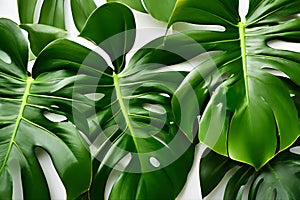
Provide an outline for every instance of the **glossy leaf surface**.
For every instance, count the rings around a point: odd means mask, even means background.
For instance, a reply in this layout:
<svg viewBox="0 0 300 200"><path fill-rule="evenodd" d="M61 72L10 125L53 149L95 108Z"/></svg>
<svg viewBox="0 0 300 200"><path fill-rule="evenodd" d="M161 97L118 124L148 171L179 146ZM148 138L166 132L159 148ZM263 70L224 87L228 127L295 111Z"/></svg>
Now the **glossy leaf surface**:
<svg viewBox="0 0 300 200"><path fill-rule="evenodd" d="M78 116L82 115L81 111L87 111L90 106L88 101L80 101L81 94L77 95L73 94L74 79L76 79L77 71L75 73L71 70L61 68L44 70L42 74L37 71L42 70L45 66L35 63L33 70L34 77L27 71L28 53L28 49L27 42L20 29L16 24L7 19L0 19L0 83L0 128L1 132L0 137L0 198L11 199L13 194L13 185L18 183L11 177L16 176L9 166L13 163L19 166L19 171L23 194L24 199L50 199L49 189L46 178L37 158L36 149L38 148L43 150L49 154L54 166L66 189L68 199L72 199L79 195L89 187L91 174L91 158L86 145L74 125L73 113L77 113ZM63 121L58 123L50 120L49 114L64 116ZM77 127L88 132L87 122L83 116ZM77 106L73 108L72 101L77 101Z"/></svg>
<svg viewBox="0 0 300 200"><path fill-rule="evenodd" d="M201 186L203 197L207 195L216 187L217 183L212 185L212 182L221 180L226 172L234 167L238 168L229 179L226 185L223 199L242 199L242 195L247 195L249 199L297 199L300 194L300 175L299 177L300 169L299 139L291 148L282 152L257 172L252 167L235 162L214 152L210 151L207 155L202 158L200 162L200 170ZM217 164L220 159L224 163L230 163L230 167L224 168L218 167L209 169L205 167L206 165L213 166ZM206 184L213 186L207 190L203 190ZM202 166L207 170L202 170Z"/></svg>
<svg viewBox="0 0 300 200"><path fill-rule="evenodd" d="M174 7L176 3L176 0L166 0L162 1L158 0L143 0L146 10L155 18L161 21L168 22L170 17L172 14Z"/></svg>
<svg viewBox="0 0 300 200"><path fill-rule="evenodd" d="M19 15L21 24L32 24L37 22L40 24L48 25L63 29L65 29L65 0L46 0L42 1L41 9L37 16L38 20L39 21L35 21L35 12L38 12L37 7L38 0L18 0ZM71 7L74 20L76 27L81 30L85 22L90 14L96 9L96 5L93 0L84 0L86 1L78 0L71 0Z"/></svg>
<svg viewBox="0 0 300 200"><path fill-rule="evenodd" d="M120 2L125 4L132 8L141 12L149 13L151 16L160 21L164 22L168 22L175 6L176 2L176 0L162 0L164 1L158 0L107 0L107 2Z"/></svg>
<svg viewBox="0 0 300 200"><path fill-rule="evenodd" d="M74 21L76 28L80 31L82 30L88 18L93 11L97 8L96 5L93 0L71 0L71 5L72 13Z"/></svg>
<svg viewBox="0 0 300 200"><path fill-rule="evenodd" d="M203 197L207 196L221 181L227 172L235 166L237 165L235 162L223 156L219 156L219 155L213 152L208 148L203 152L203 154L201 159L201 163L199 171L200 173L201 193Z"/></svg>
<svg viewBox="0 0 300 200"><path fill-rule="evenodd" d="M104 50L109 56L113 67L105 63L97 62L88 55L81 65L81 70L91 73L87 79L81 78L79 84L89 85L88 89L95 99L95 115L88 119L91 132L87 136L91 142L91 148L94 156L93 175L93 180L90 190L81 198L105 199L105 193L109 199L152 199L159 196L165 199L174 199L178 195L186 181L193 159L194 147L180 130L175 122L171 108L171 97L173 93L183 79L186 72L180 72L169 70L166 66L179 63L198 54L202 50L197 43L188 40L186 35L176 35L158 39L151 42L135 53L127 65L124 58L131 48L135 39L135 24L133 16L129 8L121 4L112 2L99 7L90 17L80 35L93 42ZM65 66L66 68L73 63L78 63L77 58L85 47L67 40L57 40L48 46L39 56L38 64L46 67L37 70L38 74L49 69L54 70L59 67ZM188 48L181 53L178 47L180 44ZM111 177L117 172L118 178L112 181ZM89 62L98 67L91 70ZM161 191L161 183L166 187ZM94 51L90 50L92 56ZM76 88L80 90L87 88Z"/></svg>
<svg viewBox="0 0 300 200"><path fill-rule="evenodd" d="M97 45L106 51L109 55L113 63L116 68L116 73L120 72L124 67L126 62L125 57L126 53L131 49L134 43L135 35L135 24L134 17L130 10L125 6L119 3L107 3L97 9L89 19L86 24L80 35L85 38L91 40Z"/></svg>
<svg viewBox="0 0 300 200"><path fill-rule="evenodd" d="M66 11L65 0L47 0L43 1L31 0L18 0L19 17L21 23L21 27L28 31L29 36L29 40L31 44L32 52L37 56L44 47L55 39L62 38L66 36L66 26L65 15ZM96 9L96 5L93 0L71 0L71 9L73 20L77 29L81 31L87 19L92 12ZM41 7L39 9L39 3L41 3Z"/></svg>
<svg viewBox="0 0 300 200"><path fill-rule="evenodd" d="M107 0L107 2L118 2L123 3L128 6L132 8L141 12L147 13L145 12L147 12L144 7L142 1L143 0Z"/></svg>
<svg viewBox="0 0 300 200"><path fill-rule="evenodd" d="M24 29L28 32L28 37L30 42L30 46L32 51L34 55L38 55L43 49L46 46L51 42L57 39L67 36L67 32L61 29L54 27L46 25L40 24L24 24L19 26Z"/></svg>
<svg viewBox="0 0 300 200"><path fill-rule="evenodd" d="M212 25L225 28L224 32L218 30L194 31L194 38L212 55L212 59L200 65L187 76L186 83L193 85L193 91L186 90L185 83L176 91L176 98L186 102L190 101L188 93L196 93L197 97L190 105L196 105L195 101L199 101L196 107L190 108L191 112L185 113L181 118L185 120L194 120L200 113L199 139L215 151L231 158L251 165L258 169L267 163L274 155L290 146L300 134L297 108L291 97L291 92L279 78L283 74L289 77L297 86L299 91L300 79L300 72L299 68L300 60L300 54L295 52L271 48L267 42L277 39L292 42L299 42L300 19L296 15L300 9L300 2L291 0L285 1L277 0L271 1L263 0L259 1L251 0L248 14L245 19L240 19L238 11L238 0L227 0L223 1L217 0L208 1L186 0L179 0L170 21L169 26L179 21L203 25ZM187 136L191 138L192 125L184 127ZM176 99L174 111L180 109L176 104Z"/></svg>

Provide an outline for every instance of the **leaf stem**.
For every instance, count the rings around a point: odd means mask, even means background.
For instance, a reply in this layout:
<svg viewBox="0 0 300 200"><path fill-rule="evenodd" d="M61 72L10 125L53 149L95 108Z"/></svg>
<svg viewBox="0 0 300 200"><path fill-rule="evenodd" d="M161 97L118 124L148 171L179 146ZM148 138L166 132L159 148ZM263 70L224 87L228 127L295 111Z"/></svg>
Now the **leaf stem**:
<svg viewBox="0 0 300 200"><path fill-rule="evenodd" d="M131 121L129 117L129 114L126 107L124 102L120 84L118 74L114 74L113 78L116 91L116 95L119 102L120 107L126 123L127 125L134 142L135 146L137 150L137 152L139 152L138 143L136 139L135 132L134 134L134 129L132 125Z"/></svg>
<svg viewBox="0 0 300 200"><path fill-rule="evenodd" d="M246 95L248 106L250 102L249 95L248 78L247 62L247 58L246 41L246 28L245 19L242 19L242 21L238 23L239 31L240 40L241 54L242 61L243 71L244 78L245 88Z"/></svg>

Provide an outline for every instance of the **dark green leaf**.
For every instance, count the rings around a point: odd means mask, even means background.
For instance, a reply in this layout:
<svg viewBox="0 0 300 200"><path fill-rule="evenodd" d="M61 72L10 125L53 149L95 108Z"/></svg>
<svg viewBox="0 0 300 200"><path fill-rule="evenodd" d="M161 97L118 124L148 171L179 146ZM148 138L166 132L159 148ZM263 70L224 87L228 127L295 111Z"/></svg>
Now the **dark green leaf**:
<svg viewBox="0 0 300 200"><path fill-rule="evenodd" d="M176 0L162 0L164 1L158 0L107 0L107 2L120 2L125 4L132 8L141 12L148 13L153 17L159 21L168 22L175 6L176 2Z"/></svg>
<svg viewBox="0 0 300 200"><path fill-rule="evenodd" d="M65 0L46 0L42 1L41 11L38 11L38 0L18 0L19 17L20 19L22 29L23 27L29 34L29 38L31 45L32 51L36 56L49 43L56 39L61 38L66 36L65 25ZM76 28L81 31L89 15L97 8L93 0L71 0L71 6L73 18ZM35 14L38 17L35 20Z"/></svg>
<svg viewBox="0 0 300 200"><path fill-rule="evenodd" d="M239 0L213 0L209 1L187 0L177 0L176 6L168 24L169 26L177 22L181 21L198 24L221 25L227 27L236 26L240 20L238 12L238 6Z"/></svg>
<svg viewBox="0 0 300 200"><path fill-rule="evenodd" d="M147 13L145 12L147 12L144 7L142 1L143 0L107 0L107 2L120 2L125 4L132 8L141 12Z"/></svg>
<svg viewBox="0 0 300 200"><path fill-rule="evenodd" d="M38 0L18 0L18 7L20 22L23 23L34 23L34 15L36 7L37 1Z"/></svg>
<svg viewBox="0 0 300 200"><path fill-rule="evenodd" d="M54 27L46 25L40 24L24 24L19 26L24 29L28 32L28 37L31 45L31 49L34 54L37 55L41 52L44 47L54 40L57 39L67 36L67 32L61 29Z"/></svg>
<svg viewBox="0 0 300 200"><path fill-rule="evenodd" d="M251 177L253 177L255 173L255 169L246 165L241 167L231 176L226 186L224 195L224 199L229 200L233 199L237 199L242 200L243 193L245 192L246 185L250 180L251 182Z"/></svg>
<svg viewBox="0 0 300 200"><path fill-rule="evenodd" d="M250 0L250 9L246 19L240 19L238 12L238 0L212 0L207 2L194 0L179 0L170 21L169 26L180 21L199 24L218 25L225 28L225 32L215 31L195 31L193 38L199 42L213 58L201 64L189 74L185 82L176 92L174 103L174 110L178 110L177 100L189 102L190 112L181 113L181 118L192 120L201 115L199 126L199 139L219 154L225 155L235 160L250 164L258 169L267 163L274 155L290 146L300 134L297 110L289 89L284 85L277 72L287 75L297 86L299 91L300 79L300 72L299 68L300 60L300 53L270 48L268 42L277 39L286 41L299 42L300 19L294 15L300 11L300 1L288 0L260 1ZM191 125L183 128L188 137L192 138ZM190 97L190 93L196 93L197 97L194 102ZM187 89L186 85L190 85L193 89Z"/></svg>
<svg viewBox="0 0 300 200"><path fill-rule="evenodd" d="M109 178L122 159L128 155L133 156L123 170L119 169L121 174L119 179L113 183L112 191L110 193L110 198L139 199L151 198L155 195L159 195L167 199L174 199L181 190L185 182L192 163L194 147L180 131L174 121L170 106L170 97L184 77L181 73L173 71L159 72L158 70L167 65L171 65L185 60L159 46L152 46L156 44L162 44L165 38L160 38L136 53L128 67L118 74L114 74L111 69L101 62L93 62L93 66L98 66L97 71L89 70L90 76L79 81L90 85L89 90L104 94L104 97L96 102L96 116L89 119L92 132L89 136L95 149L95 166L93 182L88 195L93 199L104 199L104 192ZM40 74L45 70L60 68L79 62L78 56L82 55L80 45L64 40L58 40L49 45L39 56L37 63L44 68L35 68L33 75ZM86 57L79 71L88 70L85 63L92 62L90 55L84 54ZM169 185L162 192L157 181ZM165 39L165 48L174 46ZM146 105L156 106L159 111L149 109ZM157 161L159 166L155 167L151 163L151 159ZM158 62L156 55L160 55L164 59ZM76 88L82 90L88 88ZM127 185L125 190L123 184ZM165 59L167 57L174 59Z"/></svg>
<svg viewBox="0 0 300 200"><path fill-rule="evenodd" d="M73 114L82 115L90 107L88 102L80 99L80 94L73 94L74 84L78 70L74 73L70 70L62 68L44 70L43 74L38 72L47 67L36 63L33 71L35 77L31 77L27 71L28 50L27 43L21 31L17 25L11 21L6 19L0 19L0 51L0 100L0 127L1 131L0 138L0 188L1 198L12 199L12 185L17 184L13 181L11 172L8 166L10 162L14 161L20 168L21 179L24 199L50 199L49 191L46 179L38 160L35 150L39 147L49 154L56 169L66 189L68 199L73 199L84 191L89 187L91 175L91 166L90 155L86 146L74 124ZM59 123L48 120L46 113L60 114L68 118ZM82 116L81 123L76 124L82 130L88 130L86 117ZM72 105L72 101L77 102L76 106Z"/></svg>
<svg viewBox="0 0 300 200"><path fill-rule="evenodd" d="M186 72L170 70L166 67L185 61L203 51L199 45L185 35L179 34L160 38L151 42L135 53L126 67L123 62L113 62L114 70L106 64L93 59L83 51L84 47L66 40L57 40L45 48L37 60L38 66L44 66L34 68L33 75L57 69L66 68L82 61L79 71L89 72L89 76L79 79L79 85L89 85L88 88L77 87L74 94L81 93L76 90L83 91L87 90L102 94L102 98L95 102L95 115L88 119L91 132L86 136L91 140L94 158L93 181L89 191L81 197L89 197L93 199L103 199L107 186L110 182L113 188L108 193L110 199L151 199L160 195L163 199L173 199L178 195L186 181L193 160L194 146L179 129L175 121L171 108L171 98L173 93L184 78ZM135 26L134 19L130 10L122 4L114 3L108 3L97 9L90 17L81 35L88 38L101 47L109 54L112 60L117 57L115 52L120 52L123 58L131 48L135 39L132 30ZM119 173L119 178L111 182L110 178L114 173ZM161 184L165 185L165 189L161 191ZM177 48L181 45L188 50ZM122 37L118 37L118 33L122 33ZM96 66L91 69L86 66ZM105 41L106 46L100 45Z"/></svg>
<svg viewBox="0 0 300 200"><path fill-rule="evenodd" d="M146 10L155 18L161 21L168 22L170 17L172 14L174 7L176 3L176 0L163 0L165 1L157 0L143 0Z"/></svg>
<svg viewBox="0 0 300 200"><path fill-rule="evenodd" d="M210 150L211 149L206 149L203 154L200 163L200 174L201 192L204 197L208 195L220 182L227 172L235 166L236 166L236 162L233 161Z"/></svg>
<svg viewBox="0 0 300 200"><path fill-rule="evenodd" d="M299 198L300 194L300 162L299 155L296 155L290 152L286 151L278 156L263 168L260 172L255 175L255 178L250 188L249 199L295 199Z"/></svg>
<svg viewBox="0 0 300 200"><path fill-rule="evenodd" d="M97 9L91 16L82 31L80 35L85 38L89 39L93 41L100 47L104 49L109 55L116 69L116 73L118 73L124 68L125 64L125 55L132 47L134 43L135 37L135 22L134 17L130 9L119 3L115 3L113 2L105 4Z"/></svg>
<svg viewBox="0 0 300 200"><path fill-rule="evenodd" d="M217 184L212 185L210 180L221 180L226 172L235 167L239 167L231 176L226 184L224 195L223 199L242 199L242 196L248 195L248 199L272 199L276 200L283 199L297 199L300 194L300 165L299 146L300 142L299 138L290 148L282 152L274 158L266 165L258 171L255 171L253 167L244 164L244 165L231 161L229 158L223 157L211 151L205 157L201 158L200 165L200 173L201 183L201 187L207 188L206 183L213 186L202 195L207 196L212 191ZM223 160L223 163L230 163L230 167L223 168L222 173L212 173L217 169L214 167L210 168L204 168L208 170L202 170L201 165L208 165L213 166L219 160ZM292 153L290 149L298 147L298 154ZM206 159L208 155L210 159Z"/></svg>
<svg viewBox="0 0 300 200"><path fill-rule="evenodd" d="M79 31L82 31L83 28L85 23L89 16L96 8L97 7L93 0L71 0L71 4L72 12L74 20L76 27Z"/></svg>
<svg viewBox="0 0 300 200"><path fill-rule="evenodd" d="M65 21L64 19L65 15L64 4L64 0L45 0L43 3L41 10L39 19L39 23L42 24L53 26L58 28L65 29Z"/></svg>
<svg viewBox="0 0 300 200"><path fill-rule="evenodd" d="M65 29L65 7L64 9L65 0L43 0L40 13L38 13L38 23L46 25L53 26L58 28ZM81 30L87 19L92 12L96 9L96 5L93 0L71 0L71 7L74 20L76 27ZM37 12L37 6L38 0L18 0L18 4L19 14L21 24L32 24L37 22L34 18L35 12Z"/></svg>

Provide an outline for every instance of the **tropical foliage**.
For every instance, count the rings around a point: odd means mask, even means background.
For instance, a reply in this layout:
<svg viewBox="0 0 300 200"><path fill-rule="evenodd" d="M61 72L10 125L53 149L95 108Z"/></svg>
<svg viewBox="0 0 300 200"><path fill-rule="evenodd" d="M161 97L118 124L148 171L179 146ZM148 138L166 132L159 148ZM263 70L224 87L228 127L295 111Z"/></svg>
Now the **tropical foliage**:
<svg viewBox="0 0 300 200"><path fill-rule="evenodd" d="M98 8L93 0L71 0L68 8L65 0L17 0L20 20L19 25L9 19L0 18L0 199L12 199L19 179L21 183L21 196L25 199L51 199L50 189L37 152L42 151L49 155L66 191L67 199L176 199L187 181L194 159L195 146L200 142L208 146L201 156L199 168L202 197L208 196L228 173L232 174L225 184L224 199L298 199L300 188L299 130L300 104L300 53L272 48L270 43L275 40L290 42L300 42L300 17L300 2L293 0L249 0L249 9L246 18L239 15L239 0L212 0L208 1L188 0L109 0ZM167 30L178 22L192 24L192 29L154 39L129 56L134 47L137 36L137 29L132 9L145 13L164 23ZM65 18L66 9L70 9L79 37L94 45L88 47L68 39L69 32ZM176 66L183 66L198 57L203 58L192 70ZM28 31L27 41L21 29ZM206 26L205 30L198 30L197 26ZM34 62L32 70L29 63L33 58Z"/></svg>

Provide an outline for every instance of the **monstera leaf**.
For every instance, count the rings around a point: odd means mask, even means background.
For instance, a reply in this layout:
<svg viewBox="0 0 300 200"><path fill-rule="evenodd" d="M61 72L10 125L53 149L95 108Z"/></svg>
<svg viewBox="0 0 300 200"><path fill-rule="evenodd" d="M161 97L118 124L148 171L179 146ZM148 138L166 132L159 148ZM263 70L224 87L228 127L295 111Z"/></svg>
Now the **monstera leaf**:
<svg viewBox="0 0 300 200"><path fill-rule="evenodd" d="M179 0L170 21L169 26L180 21L204 25L215 25L223 27L225 31L215 30L195 31L194 37L213 58L201 64L189 74L185 82L176 92L174 103L174 111L180 114L177 100L187 102L189 106L189 112L183 112L181 118L185 121L192 121L200 114L199 131L199 139L219 154L225 155L235 160L250 164L258 169L268 162L275 154L287 148L296 140L300 132L297 112L295 104L292 99L293 94L284 83L280 80L279 76L287 76L295 83L298 91L300 83L300 54L295 52L271 48L268 43L274 40L281 40L291 42L299 42L300 36L299 32L300 20L296 15L300 9L300 1L289 0L285 1L279 0L250 0L249 11L246 18L240 18L238 11L238 0L212 0L207 2L194 0ZM192 123L183 127L188 137L192 138ZM186 89L186 83L193 85L193 91ZM192 93L196 94L197 98L189 98Z"/></svg>
<svg viewBox="0 0 300 200"><path fill-rule="evenodd" d="M141 12L147 13L147 12L144 7L143 4L142 0L107 0L107 2L116 2L125 3L123 4L127 5L132 8Z"/></svg>
<svg viewBox="0 0 300 200"><path fill-rule="evenodd" d="M39 12L38 0L18 0L18 5L20 21L22 25L21 27L26 30L29 34L29 38L31 46L32 52L36 55L48 44L54 40L60 38L64 37L68 34L65 30L65 0L47 0L43 1ZM93 0L71 0L71 8L75 25L78 30L81 31L87 19L92 12L96 9L96 5ZM35 16L38 11L38 21L35 21Z"/></svg>
<svg viewBox="0 0 300 200"><path fill-rule="evenodd" d="M226 185L223 199L242 199L242 195L247 195L249 199L297 199L300 194L300 163L299 140L289 149L284 151L278 155L266 165L258 171L256 171L251 167L246 165L242 165L218 154L212 151L208 150L201 159L200 168L201 189L203 197L208 195L212 191L227 172L234 167L238 168L229 179ZM206 166L214 166L213 168L209 168Z"/></svg>
<svg viewBox="0 0 300 200"><path fill-rule="evenodd" d="M92 41L96 44L95 49L101 48L109 57L108 64L94 62L93 56L87 55L80 70L89 71L93 78L77 80L79 85L89 85L90 97L95 100L94 116L88 118L91 133L87 135L91 143L91 149L94 157L93 176L93 182L88 192L80 198L103 199L107 197L114 199L152 199L158 196L164 199L174 199L179 193L186 181L193 159L194 147L180 130L175 122L171 109L171 97L173 93L183 79L186 73L171 70L166 67L183 61L198 54L202 50L196 42L190 40L184 35L176 35L158 39L151 42L135 53L129 63L126 66L126 55L132 48L135 38L135 23L132 12L124 5L112 2L99 7L89 18L80 36ZM50 70L79 63L78 58L86 48L80 45L65 39L61 39L53 42L42 51L37 60L38 65L46 67L37 69L36 73L40 74ZM87 88L75 87L78 91L83 91ZM120 174L116 180L110 178L116 174ZM179 44L183 46L184 51L178 49ZM87 67L92 64L99 67L95 68ZM160 190L163 184L164 189Z"/></svg>
<svg viewBox="0 0 300 200"><path fill-rule="evenodd" d="M175 6L176 2L176 0L163 0L165 1L157 0L107 0L107 2L121 2L131 7L132 8L141 12L148 13L153 17L159 21L168 22L171 15Z"/></svg>
<svg viewBox="0 0 300 200"><path fill-rule="evenodd" d="M65 9L64 5L66 0L46 0L41 2L42 4L40 12L38 16L38 23L41 24L52 26L63 29L65 29ZM71 0L71 7L74 20L76 27L80 30L82 29L87 19L91 12L92 12L96 9L96 5L93 0L84 0L86 1L78 0ZM38 0L18 0L18 4L20 21L23 24L31 24L36 23L35 18L35 13L38 12L38 5L37 7Z"/></svg>
<svg viewBox="0 0 300 200"><path fill-rule="evenodd" d="M52 69L36 63L33 69L33 76L27 71L28 53L28 49L27 42L20 29L16 24L7 19L0 19L0 104L0 128L1 132L0 137L0 193L1 199L12 199L13 189L13 185L19 185L17 180L21 180L22 196L26 199L50 199L48 184L43 171L38 160L36 150L41 149L45 151L49 154L56 169L66 189L68 199L73 199L85 191L90 186L91 170L91 159L86 145L77 129L75 127L73 114L83 117L77 119L79 128L83 131L88 131L88 125L84 114L90 107L91 101L84 101L84 95L73 93L74 85L74 80L77 79L77 73L75 65L70 64L69 69L63 68ZM66 119L61 122L50 121L49 114L56 115L63 115ZM19 171L12 171L13 164ZM21 176L16 178L13 176Z"/></svg>

